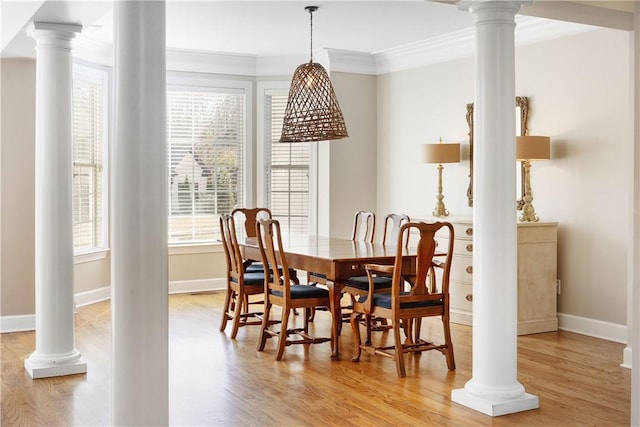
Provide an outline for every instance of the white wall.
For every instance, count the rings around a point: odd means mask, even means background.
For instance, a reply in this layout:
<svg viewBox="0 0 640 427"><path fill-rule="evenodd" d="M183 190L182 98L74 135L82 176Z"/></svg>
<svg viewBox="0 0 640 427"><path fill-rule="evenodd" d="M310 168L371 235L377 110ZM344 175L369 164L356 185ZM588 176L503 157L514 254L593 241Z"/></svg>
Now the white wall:
<svg viewBox="0 0 640 427"><path fill-rule="evenodd" d="M516 51L516 94L530 98L529 134L549 135L552 139L552 161L534 163L532 170L533 204L542 220L559 222L558 274L563 284L558 306L560 313L622 325L626 324L626 258L628 213L629 157L632 137L629 109L629 37L627 32L603 29L520 47ZM427 67L380 76L378 80L378 195L377 212L402 211L414 216L428 216L433 209L437 185L435 165L420 164L420 143L435 142L440 135L444 140L464 142L467 149L466 103L473 101L473 58L468 58ZM468 154L460 164L446 164L443 176L445 203L454 216L472 216L466 198L468 165Z"/></svg>

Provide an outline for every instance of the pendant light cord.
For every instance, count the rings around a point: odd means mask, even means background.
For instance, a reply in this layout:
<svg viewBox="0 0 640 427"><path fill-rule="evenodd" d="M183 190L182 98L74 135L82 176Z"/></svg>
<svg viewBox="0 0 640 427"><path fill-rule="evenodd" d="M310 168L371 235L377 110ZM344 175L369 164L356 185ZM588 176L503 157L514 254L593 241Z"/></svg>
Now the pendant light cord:
<svg viewBox="0 0 640 427"><path fill-rule="evenodd" d="M318 6L307 6L306 5L305 10L309 12L310 16L310 62L308 63L313 63L313 12L315 12L318 8Z"/></svg>
<svg viewBox="0 0 640 427"><path fill-rule="evenodd" d="M314 10L310 8L309 10L310 18L310 63L314 62L313 61L313 12Z"/></svg>

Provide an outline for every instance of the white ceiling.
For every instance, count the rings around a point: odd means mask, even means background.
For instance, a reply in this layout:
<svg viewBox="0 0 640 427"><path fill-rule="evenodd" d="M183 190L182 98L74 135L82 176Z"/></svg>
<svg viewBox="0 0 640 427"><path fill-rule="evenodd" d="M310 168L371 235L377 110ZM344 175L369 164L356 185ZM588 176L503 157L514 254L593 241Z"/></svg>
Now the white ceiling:
<svg viewBox="0 0 640 427"><path fill-rule="evenodd" d="M270 1L216 0L202 1L167 0L167 47L171 49L220 52L260 56L275 56L309 54L309 15L303 8L308 5L320 6L314 15L313 49L328 48L374 54L429 40L470 28L473 24L473 14L458 10L454 0L321 1L309 0ZM0 0L0 29L2 57L33 57L35 42L26 35L26 28L32 21L79 23L84 26L83 34L78 37L111 45L113 21L113 2L94 0L77 1L61 0ZM599 24L590 20L629 21L629 14L611 9L628 9L630 1L552 1L538 1L522 10L526 15L551 17L558 13L558 19L569 20L574 16L582 18L588 15L592 17L582 23ZM610 10L603 14L603 3Z"/></svg>
<svg viewBox="0 0 640 427"><path fill-rule="evenodd" d="M474 20L469 13L460 11L453 5L421 0L361 1L316 1L312 0L268 1L188 1L168 0L167 5L167 48L245 54L263 56L309 53L309 13L303 8L308 5L320 6L314 14L314 26L313 37L314 49L329 48L374 53L434 37L471 26ZM82 37L108 43L112 41L113 15L111 4L103 2L78 2L48 1L35 14L33 20L64 19L64 14L75 20L81 19L85 29ZM17 31L17 39L3 46L3 56L17 56L32 55L33 42L24 37L24 31ZM38 2L17 2L2 0L3 8L15 14L10 8L18 3L34 8ZM77 12L83 3L95 6L84 12ZM3 12L2 22L14 19Z"/></svg>

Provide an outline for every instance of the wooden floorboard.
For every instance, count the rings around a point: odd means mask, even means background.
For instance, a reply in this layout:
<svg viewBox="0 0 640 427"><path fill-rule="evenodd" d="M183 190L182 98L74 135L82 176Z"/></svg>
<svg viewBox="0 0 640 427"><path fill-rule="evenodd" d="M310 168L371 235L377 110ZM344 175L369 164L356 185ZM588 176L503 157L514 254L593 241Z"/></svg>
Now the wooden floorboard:
<svg viewBox="0 0 640 427"><path fill-rule="evenodd" d="M540 409L493 418L451 402L451 390L463 387L471 377L471 327L452 325L457 370L449 373L444 356L434 351L417 356L407 356L407 378L398 378L393 361L383 357L363 354L359 363L351 362L353 343L350 325L344 324L341 340L341 361L331 361L329 343L307 346L288 346L282 361L274 361L275 341L269 340L264 352L257 352L258 327L241 328L236 339L218 330L223 296L220 292L192 295L173 295L169 297L170 425L182 426L543 426L629 426L630 408L630 370L620 367L624 345L562 331L518 337L518 379L528 392L539 397ZM32 380L24 368L24 358L35 349L35 334L31 332L1 334L2 391L1 426L105 426L111 424L111 328L109 301L79 308L76 317L76 346L88 365L88 373L81 375ZM317 335L326 336L331 332L328 312L318 312L312 328ZM442 335L438 320L423 324L423 335L439 340ZM374 338L392 341L392 333L375 333ZM295 316L295 322L301 322L301 316Z"/></svg>

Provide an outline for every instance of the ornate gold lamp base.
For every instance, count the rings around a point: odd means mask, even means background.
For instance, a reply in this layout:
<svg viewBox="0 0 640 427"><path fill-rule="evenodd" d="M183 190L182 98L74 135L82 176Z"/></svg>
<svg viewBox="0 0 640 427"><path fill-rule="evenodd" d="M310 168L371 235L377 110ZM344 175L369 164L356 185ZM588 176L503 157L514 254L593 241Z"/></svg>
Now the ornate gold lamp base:
<svg viewBox="0 0 640 427"><path fill-rule="evenodd" d="M531 166L530 161L526 160L522 162L524 167L524 194L523 201L524 203L522 208L523 212L518 221L525 222L539 222L540 218L536 215L535 210L532 204L533 197L532 195L530 183L530 170Z"/></svg>
<svg viewBox="0 0 640 427"><path fill-rule="evenodd" d="M443 203L444 196L442 192L443 189L442 184L442 173L443 167L440 163L437 168L438 170L438 190L437 201L434 212L431 214L436 217L444 217L449 216L450 212L446 210L444 202Z"/></svg>

